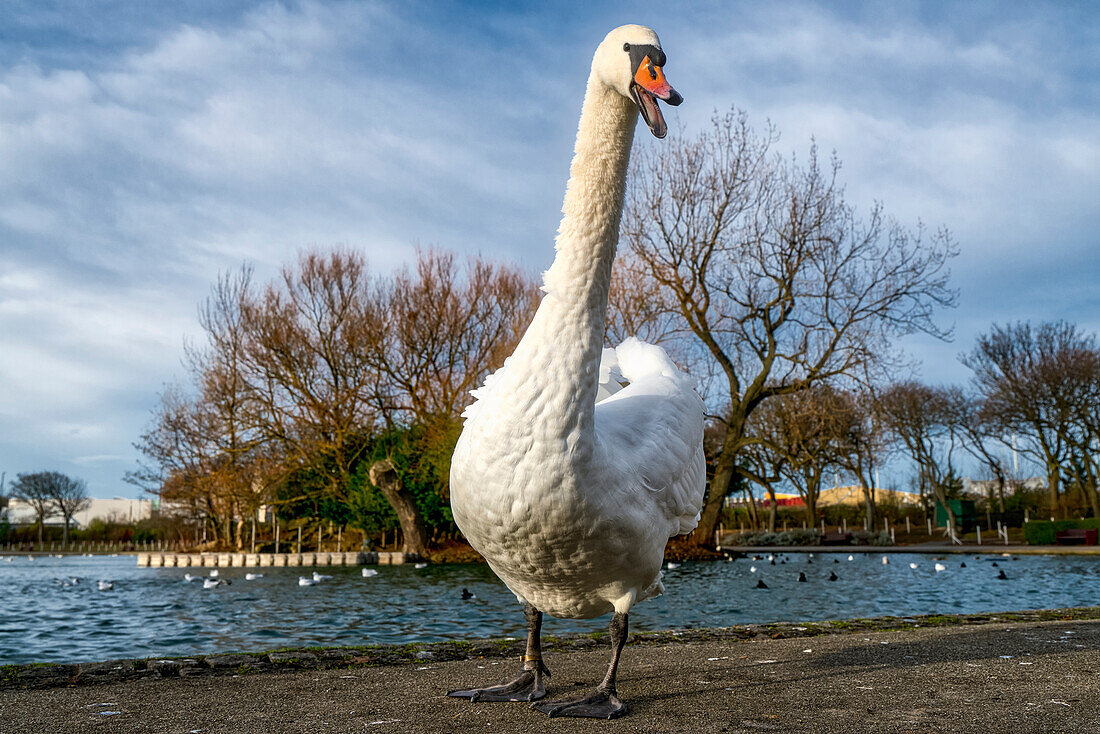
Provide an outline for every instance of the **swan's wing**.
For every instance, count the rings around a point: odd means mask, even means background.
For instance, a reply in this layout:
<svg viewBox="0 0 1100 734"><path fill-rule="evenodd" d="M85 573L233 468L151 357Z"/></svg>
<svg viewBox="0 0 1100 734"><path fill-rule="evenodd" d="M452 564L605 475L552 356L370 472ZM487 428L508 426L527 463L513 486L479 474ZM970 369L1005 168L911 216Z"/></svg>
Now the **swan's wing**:
<svg viewBox="0 0 1100 734"><path fill-rule="evenodd" d="M651 503L654 510L668 521L670 536L690 532L698 523L705 485L705 464L702 446L703 424L703 405L688 376L680 371L660 348L631 338L616 350L618 366L630 384L598 403L595 411L597 436L605 457L618 477L626 477L626 491L640 493L635 499L642 503Z"/></svg>

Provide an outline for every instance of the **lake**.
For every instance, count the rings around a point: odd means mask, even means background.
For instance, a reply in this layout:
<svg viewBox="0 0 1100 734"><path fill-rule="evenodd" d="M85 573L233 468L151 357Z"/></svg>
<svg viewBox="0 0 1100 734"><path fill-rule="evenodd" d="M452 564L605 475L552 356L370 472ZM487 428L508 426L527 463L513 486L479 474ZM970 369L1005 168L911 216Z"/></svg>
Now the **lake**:
<svg viewBox="0 0 1100 734"><path fill-rule="evenodd" d="M180 655L293 646L423 642L484 637L525 636L523 614L513 595L482 565L377 566L378 576L363 578L360 567L324 567L317 570L333 577L314 586L298 586L298 577L312 568L219 569L229 585L204 590L202 581L186 582L183 573L208 574L204 568L137 568L134 556L38 557L33 562L19 555L0 557L0 663L93 661L116 658ZM665 572L666 596L639 604L630 616L633 631L756 623L939 613L973 613L1100 604L1100 556L946 556L942 573L935 571L933 556L895 553L884 566L880 555L817 553L810 563L806 554L777 555L777 565L751 560L687 563ZM608 617L586 621L546 619L544 633L556 635L604 630ZM114 581L113 591L98 591L97 580ZM247 571L264 573L262 580L245 581ZM761 576L770 589L754 588ZM477 596L463 601L462 588ZM808 576L805 583L796 581L800 570ZM1002 568L1009 580L996 579Z"/></svg>

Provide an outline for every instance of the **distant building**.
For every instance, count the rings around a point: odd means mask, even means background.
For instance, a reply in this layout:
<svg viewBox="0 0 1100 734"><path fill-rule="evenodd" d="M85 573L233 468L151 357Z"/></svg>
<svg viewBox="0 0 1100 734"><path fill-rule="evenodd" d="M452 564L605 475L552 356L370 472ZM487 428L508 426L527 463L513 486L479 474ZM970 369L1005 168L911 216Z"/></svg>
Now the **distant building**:
<svg viewBox="0 0 1100 734"><path fill-rule="evenodd" d="M850 485L821 490L817 504L819 508L841 505L862 505L865 501L863 488L858 485ZM874 491L875 502L894 501L901 505L920 505L920 496L914 493L877 487ZM804 503L799 495L790 493L780 493L775 493L777 507L788 506L803 507ZM740 506L746 503L743 498L731 496L727 500L728 506ZM770 501L766 496L756 502L766 507L770 505Z"/></svg>
<svg viewBox="0 0 1100 734"><path fill-rule="evenodd" d="M1043 477L1031 477L1020 480L1007 479L1003 490L1006 496L1012 495L1018 489L1033 490L1043 490L1047 488L1047 480ZM964 492L971 494L987 496L991 493L996 495L998 491L997 481L993 479L977 480L968 477L963 479Z"/></svg>
<svg viewBox="0 0 1100 734"><path fill-rule="evenodd" d="M156 501L151 499L140 499L115 497L107 499L103 498L92 498L87 509L74 514L73 523L75 527L85 527L93 520L98 519L108 523L112 521L127 524L134 523L151 517L156 508ZM0 512L0 517L4 517L13 525L33 525L36 521L36 513L31 505L20 500L11 498L7 508ZM64 520L60 513L54 512L45 518L44 524L48 526L63 526Z"/></svg>

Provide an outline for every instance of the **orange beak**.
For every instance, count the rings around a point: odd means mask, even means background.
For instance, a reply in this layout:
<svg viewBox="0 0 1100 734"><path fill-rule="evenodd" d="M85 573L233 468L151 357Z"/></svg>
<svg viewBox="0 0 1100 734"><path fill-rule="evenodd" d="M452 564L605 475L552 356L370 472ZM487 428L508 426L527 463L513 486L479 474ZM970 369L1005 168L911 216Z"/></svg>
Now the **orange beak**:
<svg viewBox="0 0 1100 734"><path fill-rule="evenodd" d="M654 96L674 106L682 102L682 98L675 91L667 81L660 66L655 66L647 55L639 66L634 78L634 82Z"/></svg>
<svg viewBox="0 0 1100 734"><path fill-rule="evenodd" d="M667 132L667 127L657 101L659 99L673 106L679 105L683 100L682 96L673 89L666 80L661 67L653 63L647 54L640 63L630 86L631 93L644 120L655 137L664 138Z"/></svg>

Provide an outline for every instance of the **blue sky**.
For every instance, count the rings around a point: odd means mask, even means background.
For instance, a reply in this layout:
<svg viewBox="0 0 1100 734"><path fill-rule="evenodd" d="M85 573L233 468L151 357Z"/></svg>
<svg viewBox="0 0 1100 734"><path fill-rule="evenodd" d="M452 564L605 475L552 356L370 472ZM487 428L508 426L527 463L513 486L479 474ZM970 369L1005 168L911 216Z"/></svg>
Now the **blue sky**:
<svg viewBox="0 0 1100 734"><path fill-rule="evenodd" d="M1067 318L1093 331L1100 326L1100 298L1093 283L1100 272L1100 10L1086 3L691 3L586 3L76 2L29 1L0 3L0 469L9 473L51 468L86 477L95 496L136 494L121 478L160 389L180 376L183 340L197 334L196 307L219 272L251 260L265 279L301 248L342 244L364 250L379 271L397 267L419 243L519 260L536 270L548 266L590 53L608 29L630 21L656 28L669 59L665 72L687 101L666 114L672 126L697 131L715 109L744 108L757 126L771 119L782 134L780 149L804 154L811 138L840 156L850 199L865 210L876 199L903 222L949 227L962 250L953 267L961 304L943 318L957 329L951 345L916 338L906 344L930 382L966 380L955 356L994 320Z"/></svg>

